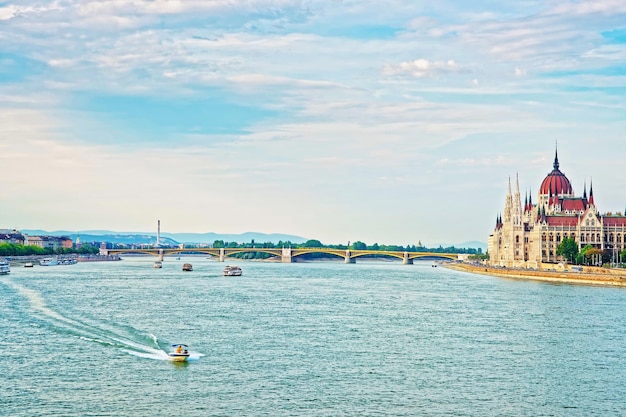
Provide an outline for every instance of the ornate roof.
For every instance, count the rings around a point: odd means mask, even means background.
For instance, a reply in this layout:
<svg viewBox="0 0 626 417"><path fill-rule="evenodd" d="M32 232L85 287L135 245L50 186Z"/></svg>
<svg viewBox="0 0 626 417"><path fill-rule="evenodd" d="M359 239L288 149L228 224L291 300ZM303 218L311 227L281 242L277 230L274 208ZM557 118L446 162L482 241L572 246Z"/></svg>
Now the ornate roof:
<svg viewBox="0 0 626 417"><path fill-rule="evenodd" d="M546 176L541 185L539 193L545 195L573 195L573 190L570 181L559 169L558 155L555 150L555 157L552 171Z"/></svg>

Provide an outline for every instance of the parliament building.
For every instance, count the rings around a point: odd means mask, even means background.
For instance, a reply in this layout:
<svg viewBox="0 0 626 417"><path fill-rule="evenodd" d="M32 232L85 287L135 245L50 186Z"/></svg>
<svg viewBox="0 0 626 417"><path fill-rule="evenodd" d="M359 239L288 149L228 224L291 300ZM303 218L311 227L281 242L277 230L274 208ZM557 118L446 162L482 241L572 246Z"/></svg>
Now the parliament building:
<svg viewBox="0 0 626 417"><path fill-rule="evenodd" d="M555 252L564 238L572 238L577 242L579 249L588 245L611 253L616 261L619 254L626 246L626 217L620 213L613 213L600 214L593 197L593 184L590 184L589 195L585 184L582 196L575 196L570 181L559 169L558 155L556 151L552 170L541 183L536 203L533 203L531 196L527 194L522 205L519 187L519 181L516 177L515 192L511 193L511 180L509 179L503 214L497 216L495 227L488 240L489 265L508 267L540 268L542 263L555 263L568 260L561 259Z"/></svg>

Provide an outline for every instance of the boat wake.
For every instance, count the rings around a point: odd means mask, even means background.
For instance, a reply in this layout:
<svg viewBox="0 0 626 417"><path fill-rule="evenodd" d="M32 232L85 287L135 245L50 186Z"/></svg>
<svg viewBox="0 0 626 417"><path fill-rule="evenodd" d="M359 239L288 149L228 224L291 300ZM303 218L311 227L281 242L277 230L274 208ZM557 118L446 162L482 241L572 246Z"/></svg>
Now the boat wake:
<svg viewBox="0 0 626 417"><path fill-rule="evenodd" d="M48 306L41 294L34 290L23 286L3 276L2 283L14 289L19 294L28 300L30 306L36 317L47 323L56 331L60 333L68 334L82 340L116 348L132 356L148 359L159 360L170 360L165 348L169 343L159 341L158 337L151 333L143 333L129 326L108 328L102 322L96 325L64 316ZM197 360L203 355L197 352L191 352L189 360Z"/></svg>

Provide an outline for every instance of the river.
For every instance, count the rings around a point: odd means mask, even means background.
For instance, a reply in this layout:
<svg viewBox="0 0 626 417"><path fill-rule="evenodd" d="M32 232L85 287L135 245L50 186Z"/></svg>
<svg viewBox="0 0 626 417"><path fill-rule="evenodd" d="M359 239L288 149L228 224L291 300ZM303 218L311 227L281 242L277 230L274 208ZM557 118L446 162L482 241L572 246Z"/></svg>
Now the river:
<svg viewBox="0 0 626 417"><path fill-rule="evenodd" d="M351 265L337 262L283 264L241 261L242 277L222 277L224 264L198 257L165 260L162 270L151 268L154 259L139 257L115 262L97 262L63 266L24 268L13 266L10 275L0 276L0 371L0 416L451 416L620 416L626 409L626 289L568 285L509 280L432 267L430 263L359 262ZM169 345L178 342L190 345L190 362L180 365L167 360ZM194 272L181 272L183 262L193 263Z"/></svg>

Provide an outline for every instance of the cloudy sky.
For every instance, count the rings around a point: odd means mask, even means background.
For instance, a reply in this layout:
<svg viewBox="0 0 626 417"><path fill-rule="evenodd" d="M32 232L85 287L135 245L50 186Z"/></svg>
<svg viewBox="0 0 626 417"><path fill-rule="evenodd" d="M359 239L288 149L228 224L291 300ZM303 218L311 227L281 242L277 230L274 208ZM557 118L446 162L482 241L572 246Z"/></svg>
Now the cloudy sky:
<svg viewBox="0 0 626 417"><path fill-rule="evenodd" d="M332 243L360 240L370 244L458 243L473 240L486 241L503 206L508 178L519 174L521 193L532 192L534 202L541 181L551 169L557 141L561 170L569 177L578 195L591 180L600 211L623 211L626 206L626 8L625 0L522 0L518 1L298 0L0 0L0 228L74 230L154 231L159 218L164 232L285 232Z"/></svg>

